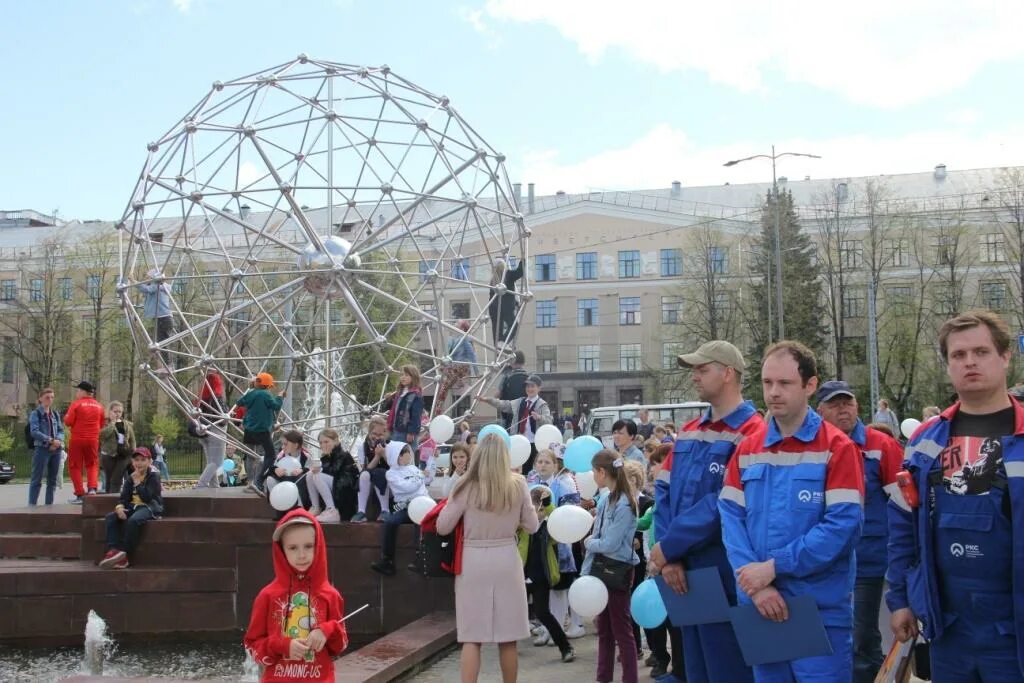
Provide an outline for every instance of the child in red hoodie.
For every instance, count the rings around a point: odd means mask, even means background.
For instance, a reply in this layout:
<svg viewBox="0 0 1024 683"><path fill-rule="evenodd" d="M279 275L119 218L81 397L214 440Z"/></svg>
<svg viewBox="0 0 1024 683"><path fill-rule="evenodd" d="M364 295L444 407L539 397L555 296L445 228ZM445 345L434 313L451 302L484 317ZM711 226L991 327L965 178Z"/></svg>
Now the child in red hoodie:
<svg viewBox="0 0 1024 683"><path fill-rule="evenodd" d="M254 603L249 626L244 639L245 646L257 663L263 666L262 683L309 682L331 683L335 679L333 659L346 649L348 641L345 625L341 620L344 615L344 602L339 592L328 580L326 545L320 524L305 510L296 508L283 517L275 528L272 547L275 579L261 590Z"/></svg>

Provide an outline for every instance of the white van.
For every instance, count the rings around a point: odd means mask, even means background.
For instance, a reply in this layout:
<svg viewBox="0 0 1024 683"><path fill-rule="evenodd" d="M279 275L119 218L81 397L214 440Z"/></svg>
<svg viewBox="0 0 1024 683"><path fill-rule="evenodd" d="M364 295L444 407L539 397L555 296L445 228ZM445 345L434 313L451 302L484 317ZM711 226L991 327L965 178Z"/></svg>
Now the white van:
<svg viewBox="0 0 1024 683"><path fill-rule="evenodd" d="M676 425L677 429L707 410L710 406L708 402L692 401L683 403L639 405L633 404L597 408L592 411L588 425L587 433L599 438L606 447L612 448L612 425L620 419L632 419L639 423L638 415L641 410L648 410L651 420L655 425L670 422Z"/></svg>

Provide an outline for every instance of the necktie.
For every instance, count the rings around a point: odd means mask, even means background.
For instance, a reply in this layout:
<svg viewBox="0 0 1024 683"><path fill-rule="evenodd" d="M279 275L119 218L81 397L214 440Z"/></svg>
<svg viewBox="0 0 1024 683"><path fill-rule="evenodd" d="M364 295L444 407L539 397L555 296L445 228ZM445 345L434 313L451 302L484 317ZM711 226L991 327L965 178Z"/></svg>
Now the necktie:
<svg viewBox="0 0 1024 683"><path fill-rule="evenodd" d="M524 400L521 405L521 412L518 433L521 434L526 434L526 427L532 408L532 401L528 400Z"/></svg>

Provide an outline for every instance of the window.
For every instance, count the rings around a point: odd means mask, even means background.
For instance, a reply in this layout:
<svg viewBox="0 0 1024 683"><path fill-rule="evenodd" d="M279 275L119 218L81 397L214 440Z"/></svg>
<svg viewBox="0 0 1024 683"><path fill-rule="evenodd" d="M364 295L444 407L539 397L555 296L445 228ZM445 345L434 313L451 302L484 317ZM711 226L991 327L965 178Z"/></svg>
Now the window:
<svg viewBox="0 0 1024 683"><path fill-rule="evenodd" d="M1005 236L1001 233L990 233L983 235L981 249L981 255L982 261L992 263L1005 262Z"/></svg>
<svg viewBox="0 0 1024 683"><path fill-rule="evenodd" d="M467 281L469 278L469 258L459 258L452 261L451 272L451 278L458 280Z"/></svg>
<svg viewBox="0 0 1024 683"><path fill-rule="evenodd" d="M43 291L43 280L34 278L30 280L30 301L35 302L40 302L44 300Z"/></svg>
<svg viewBox="0 0 1024 683"><path fill-rule="evenodd" d="M576 253L576 278L579 280L591 280L597 278L597 252Z"/></svg>
<svg viewBox="0 0 1024 683"><path fill-rule="evenodd" d="M867 349L866 338L862 336L856 336L852 337L843 337L842 344L844 363L848 365L862 365L867 363Z"/></svg>
<svg viewBox="0 0 1024 683"><path fill-rule="evenodd" d="M848 269L856 269L862 267L863 257L863 243L858 240L841 240L839 248L840 261L843 268Z"/></svg>
<svg viewBox="0 0 1024 683"><path fill-rule="evenodd" d="M594 326L598 324L598 299L577 299L577 305L578 319L577 324L579 327Z"/></svg>
<svg viewBox="0 0 1024 683"><path fill-rule="evenodd" d="M557 312L555 300L538 300L536 303L536 315L537 319L536 328L552 328L557 326Z"/></svg>
<svg viewBox="0 0 1024 683"><path fill-rule="evenodd" d="M436 260L422 261L419 262L419 267L420 281L424 283L427 279L429 271L437 269L439 262Z"/></svg>
<svg viewBox="0 0 1024 683"><path fill-rule="evenodd" d="M663 342L663 348L662 369L667 370L672 370L679 367L677 360L679 355L687 352L685 344L680 342Z"/></svg>
<svg viewBox="0 0 1024 683"><path fill-rule="evenodd" d="M535 257L535 281L542 282L548 282L557 280L556 269L556 256L553 254L540 254Z"/></svg>
<svg viewBox="0 0 1024 683"><path fill-rule="evenodd" d="M639 325L641 321L640 297L619 297L619 325Z"/></svg>
<svg viewBox="0 0 1024 683"><path fill-rule="evenodd" d="M664 324L681 324L683 319L684 302L682 297L678 296L661 296L661 322Z"/></svg>
<svg viewBox="0 0 1024 683"><path fill-rule="evenodd" d="M171 287L172 289L172 294L178 296L185 296L187 289L187 281L183 279L175 279L172 283ZM236 289L242 286L240 280L236 285Z"/></svg>
<svg viewBox="0 0 1024 683"><path fill-rule="evenodd" d="M951 287L939 285L934 291L935 312L940 315L954 315L956 312L956 297Z"/></svg>
<svg viewBox="0 0 1024 683"><path fill-rule="evenodd" d="M910 315L912 307L913 288L909 285L895 285L887 288L886 293L886 299L887 305L895 315Z"/></svg>
<svg viewBox="0 0 1024 683"><path fill-rule="evenodd" d="M682 275L682 249L660 249L660 273L662 277L670 277Z"/></svg>
<svg viewBox="0 0 1024 683"><path fill-rule="evenodd" d="M0 300L7 301L11 301L15 299L17 295L17 287L16 280L12 279L5 279L0 282Z"/></svg>
<svg viewBox="0 0 1024 683"><path fill-rule="evenodd" d="M72 279L68 277L59 278L58 283L61 299L67 301L71 300L73 295Z"/></svg>
<svg viewBox="0 0 1024 683"><path fill-rule="evenodd" d="M641 348L641 344L637 343L619 344L619 363L621 371L639 371L641 368L642 357Z"/></svg>
<svg viewBox="0 0 1024 683"><path fill-rule="evenodd" d="M712 273L717 274L724 274L728 272L728 248L714 246L709 248L708 255Z"/></svg>
<svg viewBox="0 0 1024 683"><path fill-rule="evenodd" d="M599 357L600 345L580 345L578 348L578 370L582 372L591 372L598 371L600 366Z"/></svg>
<svg viewBox="0 0 1024 683"><path fill-rule="evenodd" d="M941 265L947 265L953 263L955 260L957 248L955 239L951 236L944 236L937 237L935 244L936 250L936 264Z"/></svg>
<svg viewBox="0 0 1024 683"><path fill-rule="evenodd" d="M99 299L101 295L101 281L100 276L96 275L87 275L86 286L88 297L94 300Z"/></svg>
<svg viewBox="0 0 1024 683"><path fill-rule="evenodd" d="M715 291L713 299L713 314L720 320L725 319L731 313L732 303L732 299L731 292L727 291Z"/></svg>
<svg viewBox="0 0 1024 683"><path fill-rule="evenodd" d="M553 373L557 371L557 346L536 346L536 353L537 365L541 373Z"/></svg>
<svg viewBox="0 0 1024 683"><path fill-rule="evenodd" d="M909 257L908 244L906 239L888 239L883 241L883 258L888 265L895 267L904 267L909 265Z"/></svg>
<svg viewBox="0 0 1024 683"><path fill-rule="evenodd" d="M618 252L618 272L619 278L636 278L640 276L640 254L639 250L626 250Z"/></svg>
<svg viewBox="0 0 1024 683"><path fill-rule="evenodd" d="M843 289L842 294L842 314L844 318L858 318L865 316L866 302L866 291L860 288L848 287Z"/></svg>
<svg viewBox="0 0 1024 683"><path fill-rule="evenodd" d="M470 316L470 306L469 302L451 302L451 318L454 320L459 320L468 319ZM335 307L336 309L340 311L340 307Z"/></svg>
<svg viewBox="0 0 1024 683"><path fill-rule="evenodd" d="M1008 292L1006 283L1001 281L983 282L980 285L980 292L981 306L997 312L1007 310Z"/></svg>

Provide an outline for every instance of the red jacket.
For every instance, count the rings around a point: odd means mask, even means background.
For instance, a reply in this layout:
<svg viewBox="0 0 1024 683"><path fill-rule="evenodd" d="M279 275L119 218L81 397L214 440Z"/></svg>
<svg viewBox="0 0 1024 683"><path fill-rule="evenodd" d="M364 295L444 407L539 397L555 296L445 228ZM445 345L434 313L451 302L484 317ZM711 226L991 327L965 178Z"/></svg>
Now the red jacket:
<svg viewBox="0 0 1024 683"><path fill-rule="evenodd" d="M64 418L64 424L72 429L72 437L80 442L84 439L93 439L98 440L100 432L105 422L105 411L102 405L91 396L86 396L72 402Z"/></svg>
<svg viewBox="0 0 1024 683"><path fill-rule="evenodd" d="M278 526L300 516L313 520L316 536L314 562L306 574L299 574L288 562L280 543L274 542L272 546L275 579L260 591L254 602L249 626L244 638L244 645L256 662L264 667L261 679L263 683L309 682L332 683L335 678L333 660L347 648L348 638L344 622L340 621L344 614L344 602L340 594L328 580L326 545L321 527L309 513L300 508L285 514ZM325 647L309 660L293 660L288 658L291 639L304 637L313 629L320 629L326 637Z"/></svg>
<svg viewBox="0 0 1024 683"><path fill-rule="evenodd" d="M463 547L464 524L461 518L453 531L454 537L454 554L453 565L450 567L442 564L442 568L454 575L461 574ZM437 533L437 519L447 503L447 499L442 499L426 514L421 522L421 533Z"/></svg>

